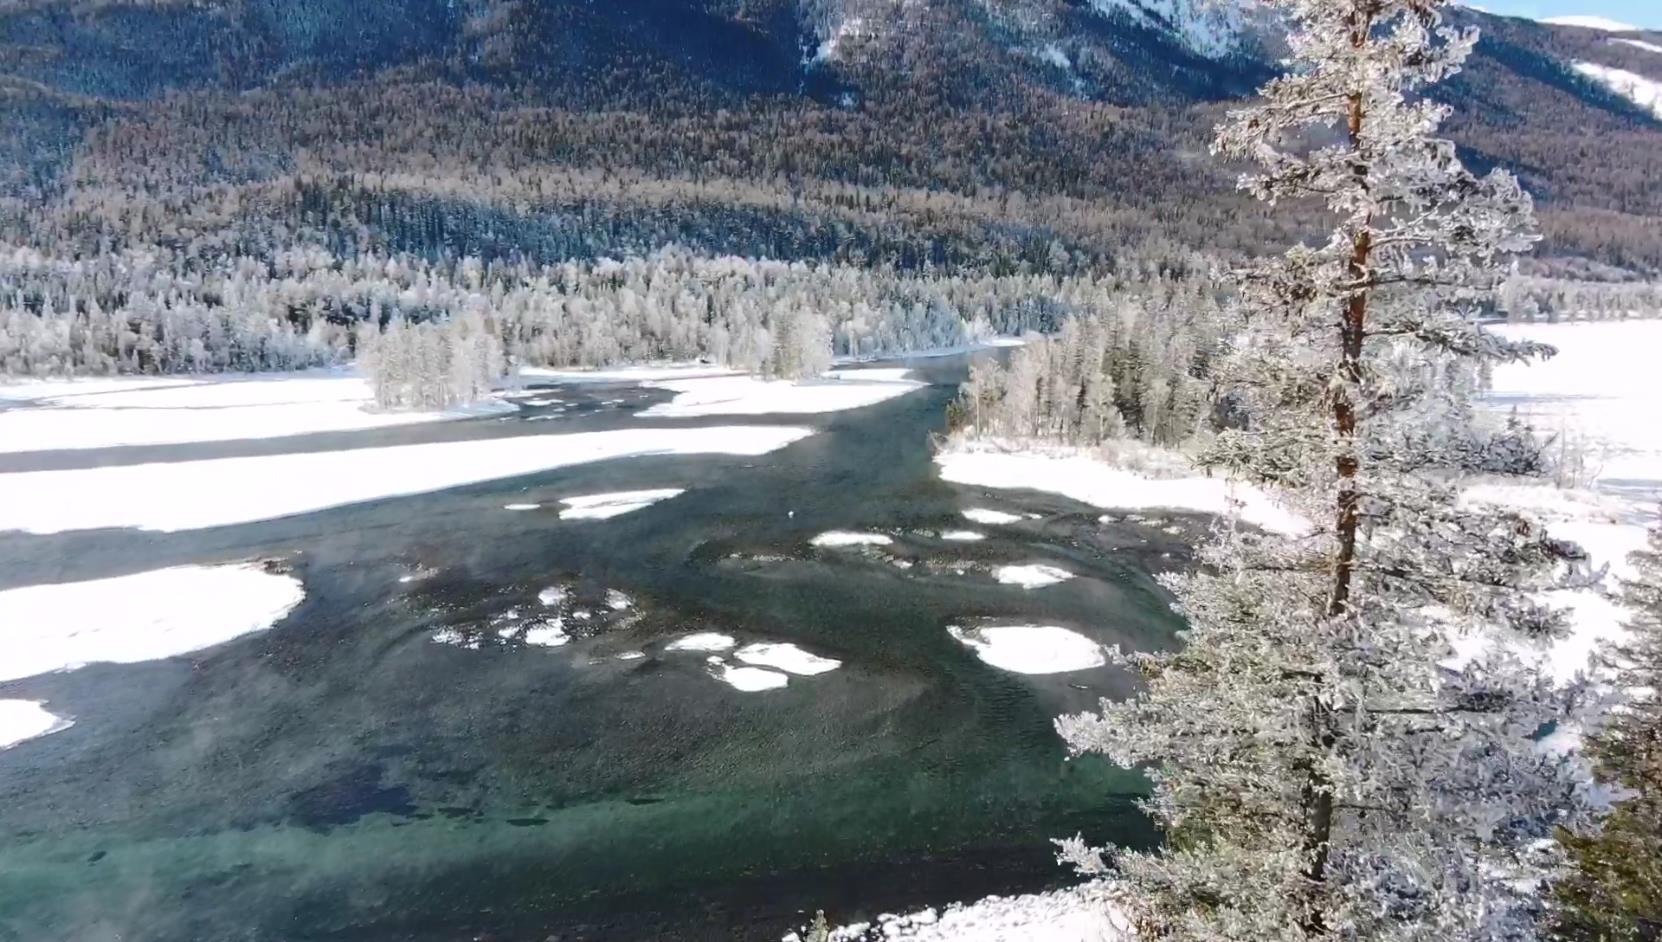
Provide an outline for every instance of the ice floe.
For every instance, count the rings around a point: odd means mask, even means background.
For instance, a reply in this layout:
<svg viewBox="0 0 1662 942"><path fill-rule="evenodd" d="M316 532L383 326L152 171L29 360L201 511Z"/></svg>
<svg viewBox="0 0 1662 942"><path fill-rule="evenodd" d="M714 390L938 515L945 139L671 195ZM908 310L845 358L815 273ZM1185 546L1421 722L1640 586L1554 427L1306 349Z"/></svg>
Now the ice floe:
<svg viewBox="0 0 1662 942"><path fill-rule="evenodd" d="M619 590L609 588L606 593L606 604L611 610L620 612L629 610L635 604L632 598Z"/></svg>
<svg viewBox="0 0 1662 942"><path fill-rule="evenodd" d="M812 654L791 643L753 643L738 649L733 655L739 660L751 665L774 668L798 675L811 676L829 672L841 666L842 661Z"/></svg>
<svg viewBox="0 0 1662 942"><path fill-rule="evenodd" d="M538 600L543 606L552 607L562 603L568 596L569 592L565 587L556 585L542 589L538 595Z"/></svg>
<svg viewBox="0 0 1662 942"><path fill-rule="evenodd" d="M982 661L994 667L1021 674L1049 674L1083 670L1106 665L1105 653L1101 646L1076 632L1056 626L1026 625L1005 625L974 628L949 627L948 631L954 639L971 648Z"/></svg>
<svg viewBox="0 0 1662 942"><path fill-rule="evenodd" d="M4 751L25 741L65 730L74 725L73 719L56 715L45 709L44 704L39 701L11 699L0 699L0 751Z"/></svg>
<svg viewBox="0 0 1662 942"><path fill-rule="evenodd" d="M886 546L893 542L891 537L883 534L846 531L829 531L815 536L810 542L813 546L824 547L869 546Z"/></svg>
<svg viewBox="0 0 1662 942"><path fill-rule="evenodd" d="M788 678L786 674L767 669L747 666L732 666L719 657L711 656L707 662L712 676L742 692L755 692L783 688L788 684Z"/></svg>
<svg viewBox="0 0 1662 942"><path fill-rule="evenodd" d="M1022 516L985 508L970 508L962 511L962 515L973 522L988 525L1006 525L1020 522L1023 518Z"/></svg>
<svg viewBox="0 0 1662 942"><path fill-rule="evenodd" d="M172 657L211 647L272 626L299 604L304 595L300 581L292 576L269 572L257 565L185 566L95 580L0 590L0 682L99 663L134 663Z"/></svg>
<svg viewBox="0 0 1662 942"><path fill-rule="evenodd" d="M709 454L761 455L812 435L809 428L770 426L696 428L647 428L558 435L542 435L323 452L0 474L0 531L17 530L40 534L111 527L127 527L170 532L279 518L353 504L501 480L580 464L633 456ZM328 486L296 486L296 482L328 481Z"/></svg>
<svg viewBox="0 0 1662 942"><path fill-rule="evenodd" d="M504 509L510 511L530 511L539 509L541 505L536 503L511 503L504 505Z"/></svg>
<svg viewBox="0 0 1662 942"><path fill-rule="evenodd" d="M716 632L700 632L684 636L666 645L665 651L690 651L705 652L729 650L736 645L736 641L732 636Z"/></svg>
<svg viewBox="0 0 1662 942"><path fill-rule="evenodd" d="M684 493L684 489L656 489L600 494L560 499L566 508L559 513L560 519L607 519L641 509Z"/></svg>
<svg viewBox="0 0 1662 942"><path fill-rule="evenodd" d="M941 539L949 541L964 542L969 542L980 541L986 539L985 535L976 531L962 530L949 530L941 533Z"/></svg>
<svg viewBox="0 0 1662 942"><path fill-rule="evenodd" d="M1057 584L1074 578L1074 574L1058 567L1040 564L998 566L993 573L996 580L1002 584L1018 585L1026 589L1034 589Z"/></svg>

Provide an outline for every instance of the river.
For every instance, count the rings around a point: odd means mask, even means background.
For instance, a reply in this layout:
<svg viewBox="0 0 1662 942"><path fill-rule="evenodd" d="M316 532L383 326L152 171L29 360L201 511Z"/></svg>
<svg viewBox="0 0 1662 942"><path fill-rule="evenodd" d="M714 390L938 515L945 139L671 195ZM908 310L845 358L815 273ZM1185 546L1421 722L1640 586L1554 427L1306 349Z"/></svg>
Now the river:
<svg viewBox="0 0 1662 942"><path fill-rule="evenodd" d="M776 939L820 908L837 920L1065 883L1047 839L1071 834L1142 847L1153 835L1134 805L1141 779L1092 758L1067 761L1050 719L1130 689L1116 668L1040 676L1006 673L981 662L945 628L978 617L1067 626L1103 643L1144 649L1171 644L1175 621L1152 574L1185 563L1193 528L1100 523L1093 509L1041 493L995 494L941 482L929 450L967 365L955 356L910 363L930 386L878 405L843 413L753 420L813 425L818 434L762 457L641 457L273 521L170 534L127 530L0 537L0 588L110 576L173 565L274 557L304 582L305 602L275 628L184 658L82 669L0 684L0 697L47 699L76 718L73 729L0 753L0 940L686 940ZM662 391L601 384L560 388L568 408L551 421L487 418L279 442L259 441L0 456L0 472L635 427L634 412L669 397ZM663 642L696 630L793 643L844 666L773 690L745 693L711 678L698 655L665 651ZM595 608L593 635L557 648L438 645L433 634L526 610L553 584ZM578 522L502 509L527 495L673 488L686 494L614 519ZM995 582L984 567L1031 561L1063 566L1081 577L1036 591ZM973 505L1031 516L971 544L938 539ZM884 532L895 542L881 550L811 548L811 537L830 529ZM610 590L635 602L624 616L600 604ZM295 480L294 488L329 488L329 480Z"/></svg>

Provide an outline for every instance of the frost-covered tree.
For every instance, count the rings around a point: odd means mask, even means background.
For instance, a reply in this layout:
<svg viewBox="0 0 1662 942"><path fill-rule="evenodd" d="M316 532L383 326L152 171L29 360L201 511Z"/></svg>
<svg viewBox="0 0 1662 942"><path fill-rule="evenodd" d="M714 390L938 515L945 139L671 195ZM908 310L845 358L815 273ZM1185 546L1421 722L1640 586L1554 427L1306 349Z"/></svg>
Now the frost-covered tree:
<svg viewBox="0 0 1662 942"><path fill-rule="evenodd" d="M1622 796L1596 833L1577 834L1566 831L1560 835L1575 868L1557 887L1554 936L1573 942L1654 942L1662 937L1662 527L1652 531L1648 550L1632 555L1637 575L1624 585L1624 599L1637 615L1629 624L1630 637L1612 653L1615 682L1632 696L1589 741L1599 779L1618 788Z"/></svg>
<svg viewBox="0 0 1662 942"><path fill-rule="evenodd" d="M1168 837L1161 852L1118 854L1119 900L1144 939L1483 942L1531 938L1540 915L1538 885L1554 826L1583 819L1573 758L1537 747L1538 734L1578 707L1579 691L1556 687L1517 657L1515 645L1561 631L1561 618L1532 601L1532 592L1558 583L1566 549L1524 514L1460 506L1457 487L1468 456L1465 435L1425 434L1427 426L1462 421L1460 373L1548 352L1488 335L1474 319L1509 255L1532 244L1532 204L1509 174L1471 175L1436 130L1446 111L1419 92L1457 70L1477 37L1442 25L1443 0L1271 0L1291 21L1292 72L1266 86L1262 102L1232 114L1217 134L1216 151L1261 166L1241 186L1268 202L1324 203L1336 222L1329 238L1238 272L1239 318L1219 380L1248 418L1208 446L1205 464L1284 497L1310 527L1298 536L1225 529L1201 554L1202 571L1168 581L1188 622L1180 651L1129 658L1148 684L1136 698L1057 722L1070 748L1148 769L1154 791L1146 806ZM1064 842L1064 857L1098 872L1111 864L1077 840ZM1456 661L1456 640L1485 636L1485 653Z"/></svg>

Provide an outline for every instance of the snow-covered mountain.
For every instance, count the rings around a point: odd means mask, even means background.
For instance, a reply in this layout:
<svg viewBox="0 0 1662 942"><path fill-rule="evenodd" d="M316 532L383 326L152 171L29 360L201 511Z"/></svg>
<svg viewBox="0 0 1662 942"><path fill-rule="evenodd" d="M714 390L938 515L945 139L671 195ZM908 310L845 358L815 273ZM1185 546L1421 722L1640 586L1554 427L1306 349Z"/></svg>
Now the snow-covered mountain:
<svg viewBox="0 0 1662 942"><path fill-rule="evenodd" d="M1241 5L1213 0L1089 0L1092 8L1104 15L1128 17L1149 28L1168 32L1197 54L1210 58L1220 58L1239 50L1246 27L1246 19Z"/></svg>

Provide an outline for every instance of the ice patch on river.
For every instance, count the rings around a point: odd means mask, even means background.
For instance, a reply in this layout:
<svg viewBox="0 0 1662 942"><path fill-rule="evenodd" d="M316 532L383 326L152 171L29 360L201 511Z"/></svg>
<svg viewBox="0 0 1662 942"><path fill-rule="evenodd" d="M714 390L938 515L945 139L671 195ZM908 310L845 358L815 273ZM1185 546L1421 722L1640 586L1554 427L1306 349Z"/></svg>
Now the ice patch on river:
<svg viewBox="0 0 1662 942"><path fill-rule="evenodd" d="M560 499L567 509L560 511L560 519L607 519L642 509L659 502L684 494L684 489L658 489L600 494Z"/></svg>
<svg viewBox="0 0 1662 942"><path fill-rule="evenodd" d="M707 652L728 650L736 646L736 641L732 636L716 632L701 632L684 636L666 645L665 651L686 651Z"/></svg>
<svg viewBox="0 0 1662 942"><path fill-rule="evenodd" d="M791 643L753 643L737 650L734 656L747 664L780 669L789 673L804 676L813 676L834 670L841 666L841 661L812 654Z"/></svg>
<svg viewBox="0 0 1662 942"><path fill-rule="evenodd" d="M973 522L985 525L1006 525L1016 523L1023 519L1020 515L984 508L970 508L962 511L962 515Z"/></svg>
<svg viewBox="0 0 1662 942"><path fill-rule="evenodd" d="M1023 674L1051 674L1089 669L1106 665L1106 656L1101 646L1076 632L1056 626L1022 625L1007 625L976 628L949 627L948 631L954 639L971 648L982 661L1000 669Z"/></svg>
<svg viewBox="0 0 1662 942"><path fill-rule="evenodd" d="M0 701L0 751L4 751L25 741L65 730L74 725L73 719L58 716L45 709L42 701L6 699Z"/></svg>
<svg viewBox="0 0 1662 942"><path fill-rule="evenodd" d="M373 390L366 379L344 369L295 373L201 378L158 377L117 381L59 380L0 386L0 398L27 405L0 412L0 453L260 439L313 433L358 431L513 411L518 407L498 399L444 412L375 412Z"/></svg>
<svg viewBox="0 0 1662 942"><path fill-rule="evenodd" d="M893 542L891 537L883 534L854 532L850 531L829 531L818 535L810 541L811 545L819 547L876 546L887 546Z"/></svg>
<svg viewBox="0 0 1662 942"><path fill-rule="evenodd" d="M304 596L300 581L292 576L269 572L255 564L219 566L184 566L96 580L12 589L0 592L0 682L99 663L134 663L173 657L221 644L246 634L266 630L293 610Z"/></svg>
<svg viewBox="0 0 1662 942"><path fill-rule="evenodd" d="M777 671L755 667L730 665L720 656L712 656L706 660L710 671L715 678L742 692L757 692L782 688L788 685L788 675Z"/></svg>
<svg viewBox="0 0 1662 942"><path fill-rule="evenodd" d="M1000 566L994 570L994 577L1000 583L1020 586L1026 589L1035 589L1057 584L1073 579L1075 574L1061 568L1042 564Z"/></svg>
<svg viewBox="0 0 1662 942"><path fill-rule="evenodd" d="M809 428L777 426L632 429L558 435L539 435L311 453L0 474L0 531L19 530L39 534L118 527L171 532L268 520L381 499L425 493L527 475L580 464L641 455L765 454L812 435Z"/></svg>
<svg viewBox="0 0 1662 942"><path fill-rule="evenodd" d="M799 381L767 380L748 375L718 376L657 380L646 385L675 392L674 400L637 413L640 418L680 418L724 415L817 414L866 407L923 387L927 384L906 378L906 369L833 370L821 378Z"/></svg>

